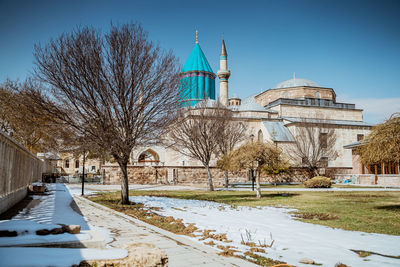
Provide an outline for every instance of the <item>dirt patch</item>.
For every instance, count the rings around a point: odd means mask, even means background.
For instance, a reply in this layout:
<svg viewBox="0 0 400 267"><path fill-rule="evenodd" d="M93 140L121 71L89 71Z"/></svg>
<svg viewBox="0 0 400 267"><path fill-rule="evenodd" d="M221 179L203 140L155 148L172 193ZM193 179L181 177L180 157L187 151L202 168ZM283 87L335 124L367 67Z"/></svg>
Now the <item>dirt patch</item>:
<svg viewBox="0 0 400 267"><path fill-rule="evenodd" d="M243 254L245 255L247 260L249 260L249 261L262 266L273 266L281 264L286 264L286 262L275 260L262 256L261 256L250 251L247 251ZM283 265L286 266L291 266L289 265Z"/></svg>
<svg viewBox="0 0 400 267"><path fill-rule="evenodd" d="M333 195L336 197L349 198L378 198L389 197L386 195L378 194L370 193L372 194L366 193L362 193L358 194L337 194Z"/></svg>
<svg viewBox="0 0 400 267"><path fill-rule="evenodd" d="M214 246L215 245L214 241L210 240L212 241L206 242L203 243L206 245Z"/></svg>
<svg viewBox="0 0 400 267"><path fill-rule="evenodd" d="M302 213L298 213L294 215L296 217L301 219L316 220L324 220L322 221L331 220L338 220L339 218L337 215L325 213L317 213L306 212Z"/></svg>
<svg viewBox="0 0 400 267"><path fill-rule="evenodd" d="M231 241L233 240L228 240L225 233L223 234L212 234L212 232L217 232L214 230L204 230L202 234L204 236L199 240L204 240L210 238L215 240L220 241L227 243L233 242Z"/></svg>
<svg viewBox="0 0 400 267"><path fill-rule="evenodd" d="M234 254L234 253L239 251L233 248L237 248L233 246L228 246L218 245L217 248L223 251L221 252L219 252L218 255L227 256L233 257L231 256L237 257L239 257Z"/></svg>
<svg viewBox="0 0 400 267"><path fill-rule="evenodd" d="M400 259L400 256L387 255L383 254L370 251L359 250L355 250L351 249L351 251L355 252L357 254L361 257L367 257L371 255L378 255L384 257L392 258L396 259Z"/></svg>
<svg viewBox="0 0 400 267"><path fill-rule="evenodd" d="M265 249L260 248L256 247L253 247L248 251L255 252L265 253Z"/></svg>
<svg viewBox="0 0 400 267"><path fill-rule="evenodd" d="M168 231L178 234L187 235L192 237L196 236L193 233L199 229L193 224L184 224L182 219L176 219L171 216L164 217L154 212L160 210L160 208L149 208L140 203L136 203L132 202L130 204L122 205L118 203L118 200L108 199L98 201L99 197L97 196L93 196L91 199L98 203L106 206L120 212L161 228ZM105 197L104 195L100 197Z"/></svg>

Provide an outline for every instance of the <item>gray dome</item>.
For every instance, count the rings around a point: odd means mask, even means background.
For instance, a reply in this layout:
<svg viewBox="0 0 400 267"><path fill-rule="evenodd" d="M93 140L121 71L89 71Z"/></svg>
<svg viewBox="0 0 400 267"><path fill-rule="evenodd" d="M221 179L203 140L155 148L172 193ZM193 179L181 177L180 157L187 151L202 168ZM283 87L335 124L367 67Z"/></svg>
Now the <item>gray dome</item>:
<svg viewBox="0 0 400 267"><path fill-rule="evenodd" d="M320 85L313 81L305 79L299 78L293 78L279 83L276 85L274 89L288 88L293 87L303 86L316 87L321 87Z"/></svg>
<svg viewBox="0 0 400 267"><path fill-rule="evenodd" d="M209 98L205 100L203 100L197 103L194 107L196 108L203 107L212 108L217 106L218 104L219 103L215 100Z"/></svg>
<svg viewBox="0 0 400 267"><path fill-rule="evenodd" d="M241 104L238 108L239 111L264 111L265 113L266 109L264 107L257 103L256 102L254 97L256 96L254 95L244 99Z"/></svg>

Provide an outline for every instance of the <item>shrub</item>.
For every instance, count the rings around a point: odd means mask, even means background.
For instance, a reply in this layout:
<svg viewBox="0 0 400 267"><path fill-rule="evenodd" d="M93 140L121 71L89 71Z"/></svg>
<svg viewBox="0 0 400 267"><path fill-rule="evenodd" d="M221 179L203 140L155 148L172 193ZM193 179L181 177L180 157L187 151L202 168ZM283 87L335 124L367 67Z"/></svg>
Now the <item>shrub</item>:
<svg viewBox="0 0 400 267"><path fill-rule="evenodd" d="M330 188L332 184L331 180L327 177L321 176L316 176L311 179L304 182L305 187L310 188Z"/></svg>

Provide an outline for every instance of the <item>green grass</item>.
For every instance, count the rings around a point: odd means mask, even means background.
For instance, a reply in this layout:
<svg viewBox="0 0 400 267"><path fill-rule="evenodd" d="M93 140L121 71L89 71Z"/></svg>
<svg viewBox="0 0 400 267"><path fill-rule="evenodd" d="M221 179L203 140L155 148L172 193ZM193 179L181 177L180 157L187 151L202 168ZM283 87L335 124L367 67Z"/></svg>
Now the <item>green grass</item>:
<svg viewBox="0 0 400 267"><path fill-rule="evenodd" d="M261 184L261 188L266 188L264 189L273 188L280 188L278 189L287 188L307 188L302 184L279 184L275 186L274 184ZM385 187L379 186L367 186L369 187L364 186L348 184L349 185L339 184L334 184L333 183L332 188L385 188ZM246 183L246 186L240 185L235 185L234 188L251 188L251 183ZM393 188L391 187L386 187L387 188Z"/></svg>
<svg viewBox="0 0 400 267"><path fill-rule="evenodd" d="M206 191L130 191L130 196L144 195L170 197L184 199L188 199L205 200L228 204L234 206L248 206L252 207L261 206L277 206L294 207L298 209L297 216L309 218L301 221L349 230L396 235L400 235L400 192L294 192L273 192L263 191L261 199L257 199L254 192L232 191L216 191L212 192ZM114 198L119 198L119 192L112 193Z"/></svg>

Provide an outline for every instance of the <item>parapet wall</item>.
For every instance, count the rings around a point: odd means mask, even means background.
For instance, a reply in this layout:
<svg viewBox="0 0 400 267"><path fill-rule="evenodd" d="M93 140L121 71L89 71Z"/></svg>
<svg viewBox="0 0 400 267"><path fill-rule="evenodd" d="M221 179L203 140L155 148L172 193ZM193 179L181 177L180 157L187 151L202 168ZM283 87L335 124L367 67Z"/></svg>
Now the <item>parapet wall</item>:
<svg viewBox="0 0 400 267"><path fill-rule="evenodd" d="M30 183L42 180L41 179L43 166L43 162L29 151L0 130L0 214L10 208L24 198L27 193L27 188Z"/></svg>

